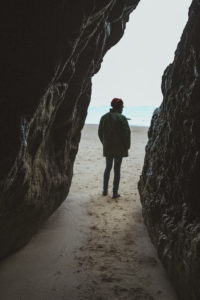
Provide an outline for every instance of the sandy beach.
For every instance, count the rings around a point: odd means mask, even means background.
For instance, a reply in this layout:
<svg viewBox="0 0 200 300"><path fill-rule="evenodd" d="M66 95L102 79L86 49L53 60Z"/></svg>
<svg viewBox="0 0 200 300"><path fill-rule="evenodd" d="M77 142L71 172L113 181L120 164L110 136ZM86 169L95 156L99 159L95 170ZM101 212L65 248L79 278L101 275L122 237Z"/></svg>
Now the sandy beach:
<svg viewBox="0 0 200 300"><path fill-rule="evenodd" d="M137 184L142 168L147 137L147 127L131 127L132 137L132 144L128 158L123 159L121 172L120 191L121 197L117 199L112 199L112 185L113 171L111 176L108 196L102 196L102 182L105 163L102 153L102 147L97 135L97 125L85 125L74 168L74 175L69 195L66 200L25 247L0 263L0 299L5 300L113 300L177 300L176 295L159 260L145 228L141 212L141 206L137 189Z"/></svg>

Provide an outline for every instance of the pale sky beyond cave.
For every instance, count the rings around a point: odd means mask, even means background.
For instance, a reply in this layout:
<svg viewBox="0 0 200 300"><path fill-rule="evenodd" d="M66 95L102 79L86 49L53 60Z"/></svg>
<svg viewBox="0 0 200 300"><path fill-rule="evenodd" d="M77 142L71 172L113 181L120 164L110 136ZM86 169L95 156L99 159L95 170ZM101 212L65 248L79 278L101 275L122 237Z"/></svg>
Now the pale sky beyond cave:
<svg viewBox="0 0 200 300"><path fill-rule="evenodd" d="M159 106L162 102L161 85L161 77L167 65L173 61L175 51L183 30L188 19L188 10L192 0L141 0L135 11L131 14L129 23L127 23L125 34L118 44L111 49L105 56L101 69L93 78L93 87L92 98L90 106L95 106L110 105L110 100L114 97L119 97L124 100L126 106L149 105Z"/></svg>

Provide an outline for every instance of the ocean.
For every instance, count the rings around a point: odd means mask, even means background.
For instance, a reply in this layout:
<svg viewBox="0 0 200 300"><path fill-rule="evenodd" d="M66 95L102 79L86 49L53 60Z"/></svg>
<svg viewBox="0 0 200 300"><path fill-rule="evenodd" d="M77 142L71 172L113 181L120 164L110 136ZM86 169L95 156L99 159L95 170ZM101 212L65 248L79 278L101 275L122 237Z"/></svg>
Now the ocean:
<svg viewBox="0 0 200 300"><path fill-rule="evenodd" d="M156 108L156 106L131 106L129 107L125 107L123 111L123 115L125 115L128 119L129 125L149 127L153 113ZM90 106L88 110L88 114L86 120L86 124L99 124L99 123L101 116L109 111L110 107L106 106Z"/></svg>

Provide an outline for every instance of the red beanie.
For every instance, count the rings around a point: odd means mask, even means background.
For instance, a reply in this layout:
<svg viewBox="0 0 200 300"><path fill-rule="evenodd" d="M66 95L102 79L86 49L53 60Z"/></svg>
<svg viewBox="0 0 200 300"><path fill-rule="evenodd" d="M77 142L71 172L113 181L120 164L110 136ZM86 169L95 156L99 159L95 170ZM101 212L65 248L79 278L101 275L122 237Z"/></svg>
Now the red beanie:
<svg viewBox="0 0 200 300"><path fill-rule="evenodd" d="M118 98L114 98L111 102L111 106L114 107L118 107L123 105L123 103L122 99Z"/></svg>

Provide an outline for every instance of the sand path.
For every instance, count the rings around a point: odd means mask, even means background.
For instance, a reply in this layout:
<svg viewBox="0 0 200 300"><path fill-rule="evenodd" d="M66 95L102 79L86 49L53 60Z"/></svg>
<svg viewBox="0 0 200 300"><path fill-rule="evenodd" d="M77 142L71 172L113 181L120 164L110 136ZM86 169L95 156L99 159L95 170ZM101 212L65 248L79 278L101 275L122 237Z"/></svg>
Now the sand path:
<svg viewBox="0 0 200 300"><path fill-rule="evenodd" d="M79 152L75 164L73 181L70 193L67 199L63 204L46 223L43 227L32 239L30 243L18 252L0 263L0 299L7 300L19 299L24 300L106 300L177 300L176 296L163 268L149 239L141 214L141 208L137 188L137 184L143 163L144 149L147 139L147 129L140 127L132 127L132 146L129 157L123 160L122 169L122 175L120 187L121 198L113 200L110 195L105 197L101 196L102 176L104 168L104 160L102 156L102 148L97 136L97 125L86 125L83 131ZM112 181L111 177L110 190Z"/></svg>

